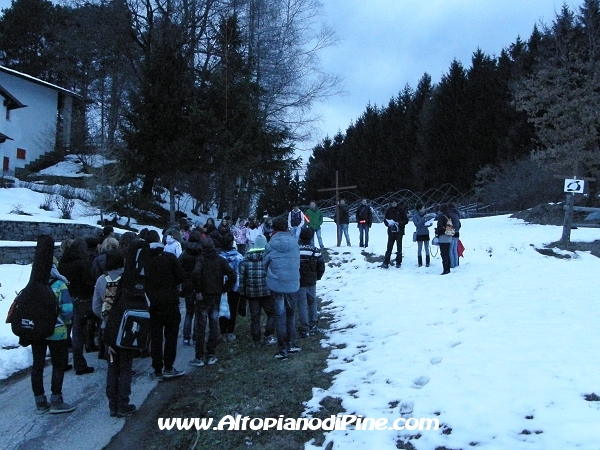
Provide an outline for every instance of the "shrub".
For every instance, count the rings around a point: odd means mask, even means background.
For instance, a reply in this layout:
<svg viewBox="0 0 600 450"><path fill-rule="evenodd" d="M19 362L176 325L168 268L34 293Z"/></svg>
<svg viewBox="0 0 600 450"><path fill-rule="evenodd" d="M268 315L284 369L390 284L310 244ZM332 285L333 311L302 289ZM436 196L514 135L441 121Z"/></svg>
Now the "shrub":
<svg viewBox="0 0 600 450"><path fill-rule="evenodd" d="M72 212L75 204L75 200L64 197L58 197L56 201L57 206L61 214L60 219L72 219Z"/></svg>

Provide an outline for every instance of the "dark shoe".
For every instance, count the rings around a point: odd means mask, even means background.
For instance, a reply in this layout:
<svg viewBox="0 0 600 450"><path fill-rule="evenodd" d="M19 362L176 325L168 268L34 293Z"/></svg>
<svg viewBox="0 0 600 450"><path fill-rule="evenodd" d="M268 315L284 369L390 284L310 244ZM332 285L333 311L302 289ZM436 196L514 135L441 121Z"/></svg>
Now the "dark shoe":
<svg viewBox="0 0 600 450"><path fill-rule="evenodd" d="M89 367L88 365L88 367L82 370L80 370L76 371L76 375L82 375L94 373L95 369L94 367Z"/></svg>
<svg viewBox="0 0 600 450"><path fill-rule="evenodd" d="M118 410L115 410L111 409L110 412L110 417L117 417L118 412L116 411Z"/></svg>
<svg viewBox="0 0 600 450"><path fill-rule="evenodd" d="M418 257L418 267L421 267L423 264L422 257Z"/></svg>
<svg viewBox="0 0 600 450"><path fill-rule="evenodd" d="M117 412L116 416L120 418L123 418L128 417L134 414L137 409L135 405L131 404L130 404L125 407Z"/></svg>
<svg viewBox="0 0 600 450"><path fill-rule="evenodd" d="M189 365L191 365L197 367L203 367L205 364L205 362L203 358L194 358L193 360L189 361Z"/></svg>
<svg viewBox="0 0 600 450"><path fill-rule="evenodd" d="M184 375L185 371L174 369L176 368L173 368L169 369L165 369L163 373L163 378L167 379L179 377Z"/></svg>
<svg viewBox="0 0 600 450"><path fill-rule="evenodd" d="M36 408L35 414L40 415L44 414L49 411L50 407L50 404L48 403L45 395L35 396Z"/></svg>
<svg viewBox="0 0 600 450"><path fill-rule="evenodd" d="M64 370L65 372L69 371L73 369L73 365L71 364L67 364L67 365Z"/></svg>
<svg viewBox="0 0 600 450"><path fill-rule="evenodd" d="M389 265L388 264L384 262L384 263L380 265L381 268L385 268L385 269L389 268Z"/></svg>
<svg viewBox="0 0 600 450"><path fill-rule="evenodd" d="M151 373L150 371L149 376L151 379L156 381L161 382L164 380L163 375L162 373L152 372Z"/></svg>
<svg viewBox="0 0 600 450"><path fill-rule="evenodd" d="M218 360L215 355L209 355L208 357L207 364L210 365L214 365Z"/></svg>
<svg viewBox="0 0 600 450"><path fill-rule="evenodd" d="M445 275L450 273L450 271L445 271L441 273L441 275Z"/></svg>
<svg viewBox="0 0 600 450"><path fill-rule="evenodd" d="M397 262L396 265L397 268L401 268L401 263L399 262Z"/></svg>
<svg viewBox="0 0 600 450"><path fill-rule="evenodd" d="M74 411L77 408L63 402L62 396L58 396L58 398L53 398L50 405L49 414L55 414L66 413Z"/></svg>

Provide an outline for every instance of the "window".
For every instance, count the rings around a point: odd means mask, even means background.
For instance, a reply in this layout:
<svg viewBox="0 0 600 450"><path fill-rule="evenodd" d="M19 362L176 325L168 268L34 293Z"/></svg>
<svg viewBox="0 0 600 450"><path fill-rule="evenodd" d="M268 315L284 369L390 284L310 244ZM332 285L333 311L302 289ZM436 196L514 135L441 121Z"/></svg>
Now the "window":
<svg viewBox="0 0 600 450"><path fill-rule="evenodd" d="M17 148L17 159L21 159L25 160L26 158L26 151L25 149Z"/></svg>
<svg viewBox="0 0 600 450"><path fill-rule="evenodd" d="M6 172L9 170L9 159L8 157L4 157L3 160L3 171Z"/></svg>

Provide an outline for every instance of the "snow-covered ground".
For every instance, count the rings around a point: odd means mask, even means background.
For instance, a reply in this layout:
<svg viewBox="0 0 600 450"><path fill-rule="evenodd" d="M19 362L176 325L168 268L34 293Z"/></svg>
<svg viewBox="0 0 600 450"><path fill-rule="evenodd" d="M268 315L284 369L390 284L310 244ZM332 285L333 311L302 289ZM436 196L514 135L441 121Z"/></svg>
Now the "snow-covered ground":
<svg viewBox="0 0 600 450"><path fill-rule="evenodd" d="M366 261L358 246L358 229L351 225L352 247L335 247L335 227L330 221L323 225L323 238L333 258L318 286L318 294L334 318L331 330L321 343L332 348L327 370L336 372L332 386L326 390L316 389L306 407L309 414L325 396L339 397L346 412L369 418L388 418L390 423L400 416L400 407L411 410L414 418L439 418L440 430L420 431L420 438L411 440L416 449L432 450L441 445L448 449L599 449L600 402L584 400L584 394L600 393L599 325L600 307L594 274L600 274L600 260L586 252L562 252L569 260L540 255L535 249L560 238L561 227L532 225L502 216L464 220L460 235L466 249L459 268L442 277L440 256L433 258L431 267L416 267L416 245L409 240L414 227L409 223L404 243L402 268L383 269ZM358 431L351 430L326 432L327 441L333 440L335 449L395 449L397 441L418 432L387 430ZM22 189L0 189L0 219L47 220L58 213L39 210L40 194ZM0 267L0 316L3 320L16 292L28 282L30 266L4 265ZM0 349L0 380L31 364L30 348ZM383 224L372 227L368 251L380 256L385 252L386 234ZM0 345L4 348L17 346L17 339L3 321L0 325ZM581 229L572 231L573 241L592 241L600 238L599 229ZM8 214L17 200L33 217ZM75 217L83 222L94 223L98 217Z"/></svg>

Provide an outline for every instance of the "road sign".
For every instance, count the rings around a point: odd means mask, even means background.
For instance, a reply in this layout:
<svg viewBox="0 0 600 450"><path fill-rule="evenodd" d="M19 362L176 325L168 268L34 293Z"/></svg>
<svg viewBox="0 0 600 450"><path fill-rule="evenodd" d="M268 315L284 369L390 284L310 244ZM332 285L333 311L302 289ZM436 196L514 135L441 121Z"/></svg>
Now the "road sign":
<svg viewBox="0 0 600 450"><path fill-rule="evenodd" d="M585 181L582 179L565 179L564 190L564 192L569 193L574 193L582 194L584 193Z"/></svg>

